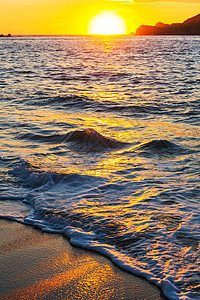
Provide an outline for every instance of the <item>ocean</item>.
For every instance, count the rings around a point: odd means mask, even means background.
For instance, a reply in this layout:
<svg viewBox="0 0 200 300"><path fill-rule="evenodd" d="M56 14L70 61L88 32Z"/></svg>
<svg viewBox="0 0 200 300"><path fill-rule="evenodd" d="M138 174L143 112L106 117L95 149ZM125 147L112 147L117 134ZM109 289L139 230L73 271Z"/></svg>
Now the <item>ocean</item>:
<svg viewBox="0 0 200 300"><path fill-rule="evenodd" d="M0 38L0 110L1 114L0 157L0 217L35 226L46 232L60 233L67 236L72 244L87 249L94 250L106 256L122 268L144 278L160 287L167 299L200 299L200 72L200 36L132 36L98 37L92 36L32 37L22 37Z"/></svg>

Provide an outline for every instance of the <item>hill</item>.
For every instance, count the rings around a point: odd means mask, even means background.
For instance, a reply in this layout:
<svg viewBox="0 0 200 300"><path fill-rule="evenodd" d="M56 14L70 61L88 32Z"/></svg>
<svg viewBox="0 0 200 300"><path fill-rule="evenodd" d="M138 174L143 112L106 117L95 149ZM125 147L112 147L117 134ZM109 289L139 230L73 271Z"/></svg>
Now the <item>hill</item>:
<svg viewBox="0 0 200 300"><path fill-rule="evenodd" d="M155 25L156 26L143 25L138 28L135 35L200 35L200 14L188 19L182 23L165 24L160 22Z"/></svg>

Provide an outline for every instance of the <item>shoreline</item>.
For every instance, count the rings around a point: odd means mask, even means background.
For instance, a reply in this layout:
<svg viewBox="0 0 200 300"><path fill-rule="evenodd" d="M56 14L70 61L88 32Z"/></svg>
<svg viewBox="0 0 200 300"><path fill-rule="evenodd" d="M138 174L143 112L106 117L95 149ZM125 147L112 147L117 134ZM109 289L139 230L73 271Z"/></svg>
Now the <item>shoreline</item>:
<svg viewBox="0 0 200 300"><path fill-rule="evenodd" d="M97 253L72 246L66 238L60 234L52 234L43 232L30 226L24 225L10 220L0 219L0 235L1 239L0 252L1 269L3 270L1 278L1 293L2 299L66 299L70 300L75 299L87 300L94 299L123 299L130 300L135 299L162 300L166 299L158 288L145 280L121 269L115 265L107 258Z"/></svg>

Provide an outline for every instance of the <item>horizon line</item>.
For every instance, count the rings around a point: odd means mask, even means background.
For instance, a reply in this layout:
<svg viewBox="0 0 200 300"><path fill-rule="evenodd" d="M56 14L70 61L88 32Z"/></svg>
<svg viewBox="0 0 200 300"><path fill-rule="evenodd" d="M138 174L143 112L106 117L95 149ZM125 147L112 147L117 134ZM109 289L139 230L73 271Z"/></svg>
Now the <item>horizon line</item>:
<svg viewBox="0 0 200 300"><path fill-rule="evenodd" d="M11 34L10 36L6 35L2 36L3 37L16 37L29 36L34 37L41 36L39 37L46 36L59 36L57 37L62 36L86 36L90 37L99 36L105 37L114 36L131 36L136 35L132 32L125 34ZM0 36L1 38L1 34Z"/></svg>

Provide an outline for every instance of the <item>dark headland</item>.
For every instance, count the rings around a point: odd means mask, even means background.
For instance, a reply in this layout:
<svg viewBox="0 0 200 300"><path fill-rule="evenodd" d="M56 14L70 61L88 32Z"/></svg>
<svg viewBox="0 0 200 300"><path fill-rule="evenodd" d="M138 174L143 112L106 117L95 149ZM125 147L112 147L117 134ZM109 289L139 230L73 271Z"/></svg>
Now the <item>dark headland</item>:
<svg viewBox="0 0 200 300"><path fill-rule="evenodd" d="M0 34L0 37L11 37L11 36L10 32L8 35Z"/></svg>
<svg viewBox="0 0 200 300"><path fill-rule="evenodd" d="M157 23L155 26L143 25L139 27L136 31L135 35L185 35L200 35L200 14L186 20L182 23L165 24L161 22Z"/></svg>

